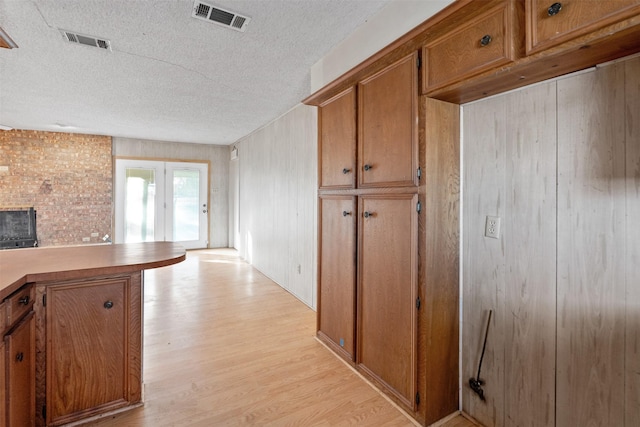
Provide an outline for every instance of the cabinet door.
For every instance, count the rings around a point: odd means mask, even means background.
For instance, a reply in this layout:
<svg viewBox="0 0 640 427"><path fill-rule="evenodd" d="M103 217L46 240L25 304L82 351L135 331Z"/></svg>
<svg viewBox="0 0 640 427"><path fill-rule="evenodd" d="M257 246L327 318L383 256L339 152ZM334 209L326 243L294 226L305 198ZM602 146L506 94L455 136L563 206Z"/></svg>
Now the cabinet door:
<svg viewBox="0 0 640 427"><path fill-rule="evenodd" d="M355 239L356 225L355 198L347 196L325 196L320 199L320 260L319 285L318 335L322 338L328 339L333 348L348 360L354 361L355 343L355 252L356 248Z"/></svg>
<svg viewBox="0 0 640 427"><path fill-rule="evenodd" d="M86 416L100 406L101 412L126 405L130 401L128 367L130 362L129 331L130 320L129 303L130 278L116 278L88 282L49 286L47 290L47 342L46 373L47 424L59 425L77 419L79 415Z"/></svg>
<svg viewBox="0 0 640 427"><path fill-rule="evenodd" d="M0 427L6 427L6 411L7 407L6 396L6 390L7 386L6 379L6 358L4 341L0 341Z"/></svg>
<svg viewBox="0 0 640 427"><path fill-rule="evenodd" d="M423 85L425 93L462 81L489 69L498 67L509 63L516 59L517 33L515 29L517 16L513 3L505 1L473 18L463 25L458 26L454 29L440 38L428 42L423 48Z"/></svg>
<svg viewBox="0 0 640 427"><path fill-rule="evenodd" d="M7 408L7 425L13 427L26 427L35 425L35 322L34 313L30 312L5 338L7 371L6 376L7 385L6 389L8 401Z"/></svg>
<svg viewBox="0 0 640 427"><path fill-rule="evenodd" d="M358 187L399 186L410 186L417 185L417 55L417 51L393 64L358 84Z"/></svg>
<svg viewBox="0 0 640 427"><path fill-rule="evenodd" d="M543 50L596 30L640 13L640 0L618 0L596 1L572 0L556 2L551 0L526 0L527 54Z"/></svg>
<svg viewBox="0 0 640 427"><path fill-rule="evenodd" d="M358 366L395 397L410 410L415 410L417 321L416 310L417 284L417 195L362 196L359 201L360 223L358 301Z"/></svg>
<svg viewBox="0 0 640 427"><path fill-rule="evenodd" d="M352 87L320 105L318 114L319 128L319 154L320 188L355 188L356 148L356 94L355 87Z"/></svg>

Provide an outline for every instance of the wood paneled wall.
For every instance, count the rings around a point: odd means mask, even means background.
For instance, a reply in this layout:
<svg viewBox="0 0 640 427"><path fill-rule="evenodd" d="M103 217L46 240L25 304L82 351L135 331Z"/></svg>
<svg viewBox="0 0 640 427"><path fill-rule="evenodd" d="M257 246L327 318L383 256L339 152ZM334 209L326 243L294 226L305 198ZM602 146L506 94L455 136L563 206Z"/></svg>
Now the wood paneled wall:
<svg viewBox="0 0 640 427"><path fill-rule="evenodd" d="M240 185L239 222L239 241L235 243L242 257L263 273L315 310L316 304L317 244L317 108L300 105L273 122L236 143L238 148Z"/></svg>
<svg viewBox="0 0 640 427"><path fill-rule="evenodd" d="M463 409L487 426L636 426L640 416L640 136L640 57L561 79L463 106L463 314L462 361ZM482 401L468 387L468 380L476 374L489 309L494 309L481 376L487 401ZM486 215L501 216L502 233L499 240L484 237Z"/></svg>
<svg viewBox="0 0 640 427"><path fill-rule="evenodd" d="M204 160L210 162L210 173L209 194L210 204L209 247L228 247L229 243L228 225L229 205L229 147L225 146L144 140L118 137L113 137L113 155L119 157L131 157L155 159L188 160Z"/></svg>

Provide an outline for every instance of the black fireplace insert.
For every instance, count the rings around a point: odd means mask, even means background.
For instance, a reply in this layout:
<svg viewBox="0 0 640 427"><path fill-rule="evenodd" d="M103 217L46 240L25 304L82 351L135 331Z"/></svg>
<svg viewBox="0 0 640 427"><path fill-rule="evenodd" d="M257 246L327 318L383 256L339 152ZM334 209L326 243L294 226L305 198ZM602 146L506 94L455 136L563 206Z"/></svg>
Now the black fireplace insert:
<svg viewBox="0 0 640 427"><path fill-rule="evenodd" d="M36 233L36 212L32 206L31 208L8 210L0 209L0 249L8 249L17 248L34 247L38 245Z"/></svg>

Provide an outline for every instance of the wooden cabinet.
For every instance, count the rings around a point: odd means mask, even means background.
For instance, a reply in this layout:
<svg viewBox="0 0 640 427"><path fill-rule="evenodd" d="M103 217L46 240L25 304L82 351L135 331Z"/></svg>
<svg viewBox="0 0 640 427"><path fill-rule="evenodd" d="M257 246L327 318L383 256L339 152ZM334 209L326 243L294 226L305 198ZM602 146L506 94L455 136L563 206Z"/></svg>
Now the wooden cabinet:
<svg viewBox="0 0 640 427"><path fill-rule="evenodd" d="M437 102L418 96L418 51L380 65L349 88L327 98L319 107L319 164L321 172L319 190L319 217L318 338L423 425L431 424L457 410L458 362L458 264L448 258L457 259L457 209L452 205L458 198L458 151L451 135L457 135L459 125L458 106ZM447 239L437 241L454 245L445 251L440 248L425 250L427 230L437 239L442 233ZM354 163L358 165L356 177L343 180L338 172ZM432 201L429 217L419 213L419 199ZM437 394L427 387L433 381L445 391ZM357 130L357 148L355 155L352 147L354 123ZM430 300L420 303L419 295ZM447 253L447 259L442 263L442 253ZM426 273L425 266L435 266ZM420 304L430 308L420 310ZM419 171L426 171L421 179Z"/></svg>
<svg viewBox="0 0 640 427"><path fill-rule="evenodd" d="M0 377L2 388L0 394L2 405L0 405L0 425L6 425L12 427L26 427L35 425L35 323L33 307L35 287L31 284L27 284L5 299L0 306L0 324L3 335L3 342L0 360L0 367L3 372Z"/></svg>
<svg viewBox="0 0 640 427"><path fill-rule="evenodd" d="M356 205L354 196L326 196L320 198L320 229L319 250L320 254L319 269L319 295L317 327L319 336L338 353L351 362L355 362L355 315L356 293Z"/></svg>
<svg viewBox="0 0 640 427"><path fill-rule="evenodd" d="M416 308L417 286L417 218L416 205L419 198L415 193L395 195L366 195L360 197L358 300L358 366L372 377L411 410L415 410L417 343L417 317Z"/></svg>
<svg viewBox="0 0 640 427"><path fill-rule="evenodd" d="M414 52L360 82L358 88L358 188L412 186L417 185L418 154L417 145L417 108L418 54Z"/></svg>
<svg viewBox="0 0 640 427"><path fill-rule="evenodd" d="M352 87L337 95L319 106L318 114L319 138L319 188L354 188L356 184L356 87Z"/></svg>
<svg viewBox="0 0 640 427"><path fill-rule="evenodd" d="M11 427L22 427L33 426L35 422L35 320L33 311L30 311L5 337L7 372L6 378L7 408L7 425Z"/></svg>
<svg viewBox="0 0 640 427"><path fill-rule="evenodd" d="M557 45L597 30L603 27L636 15L640 12L640 0L621 0L591 1L570 0L557 2L550 0L526 0L526 44L527 54L531 54Z"/></svg>
<svg viewBox="0 0 640 427"><path fill-rule="evenodd" d="M497 5L489 8L463 24L456 27L439 37L429 41L423 46L422 51L424 65L422 72L423 93L428 93L450 84L464 80L489 69L509 64L517 58L520 44L519 39L517 5L512 1L505 0Z"/></svg>
<svg viewBox="0 0 640 427"><path fill-rule="evenodd" d="M141 277L138 273L131 276L127 276L48 285L46 291L46 334L47 338L46 353L46 424L54 426L76 421L91 415L126 406L141 401L141 363L140 359L141 341L140 327L141 317Z"/></svg>

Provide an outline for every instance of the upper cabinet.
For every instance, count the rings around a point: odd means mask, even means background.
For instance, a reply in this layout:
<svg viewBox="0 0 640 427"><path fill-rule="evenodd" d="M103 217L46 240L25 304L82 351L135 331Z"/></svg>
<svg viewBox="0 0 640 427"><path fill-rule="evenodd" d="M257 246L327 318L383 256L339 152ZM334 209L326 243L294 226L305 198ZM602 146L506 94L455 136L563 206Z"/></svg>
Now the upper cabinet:
<svg viewBox="0 0 640 427"><path fill-rule="evenodd" d="M319 188L322 190L417 186L418 148L417 92L418 86L418 51L414 52L392 63L381 70L327 100L319 105Z"/></svg>
<svg viewBox="0 0 640 427"><path fill-rule="evenodd" d="M320 189L333 188L355 188L356 164L356 94L355 87L351 87L327 101L319 106L319 185Z"/></svg>
<svg viewBox="0 0 640 427"><path fill-rule="evenodd" d="M359 82L358 87L358 188L374 187L417 186L418 148L417 92L418 76L418 52L413 52L371 76Z"/></svg>
<svg viewBox="0 0 640 427"><path fill-rule="evenodd" d="M428 93L453 83L461 81L481 72L510 63L518 57L520 40L518 28L517 11L516 3L509 1L503 1L495 6L488 8L459 26L453 28L441 36L428 41L422 48L422 52L425 65L422 72L423 92Z"/></svg>
<svg viewBox="0 0 640 427"><path fill-rule="evenodd" d="M616 0L596 1L570 0L558 2L547 0L526 0L526 26L527 30L526 45L527 54L535 53L597 30L607 25L632 17L640 12L640 0Z"/></svg>

